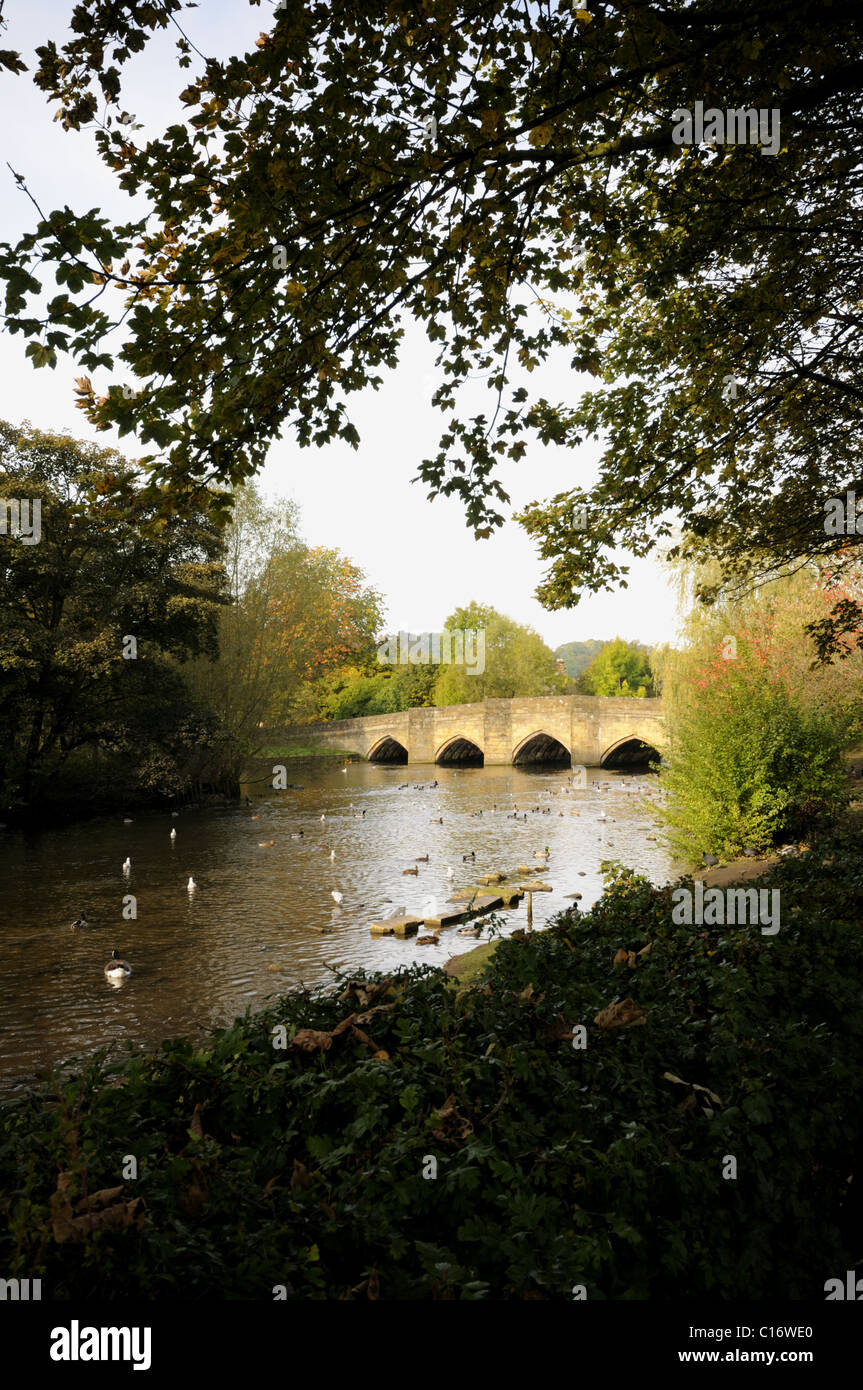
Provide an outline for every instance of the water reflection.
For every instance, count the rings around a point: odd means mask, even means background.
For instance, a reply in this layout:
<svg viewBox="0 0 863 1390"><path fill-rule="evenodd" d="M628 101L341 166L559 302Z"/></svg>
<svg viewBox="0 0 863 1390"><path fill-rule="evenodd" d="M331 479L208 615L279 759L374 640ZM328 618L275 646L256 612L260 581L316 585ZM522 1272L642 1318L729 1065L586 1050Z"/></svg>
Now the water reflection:
<svg viewBox="0 0 863 1390"><path fill-rule="evenodd" d="M354 763L348 769L319 763L292 766L291 774L301 786L255 795L272 783L272 765L263 763L249 771L249 804L93 821L40 833L4 832L0 844L0 1077L5 1083L42 1065L116 1041L150 1046L168 1036L218 1025L291 985L332 979L332 967L390 968L409 961L441 964L450 956L475 946L474 936L444 929L436 946L369 934L369 923L388 912L442 909L450 895L485 873L529 863L555 891L533 898L534 926L560 911L577 891L584 909L601 894L600 861L615 858L662 883L674 870L649 817L657 779L590 771L585 788L573 785L569 770L540 771L518 768L422 769ZM108 980L103 967L114 949L132 966L132 976ZM505 932L525 923L525 904L503 915ZM89 925L71 932L70 923L83 915Z"/></svg>

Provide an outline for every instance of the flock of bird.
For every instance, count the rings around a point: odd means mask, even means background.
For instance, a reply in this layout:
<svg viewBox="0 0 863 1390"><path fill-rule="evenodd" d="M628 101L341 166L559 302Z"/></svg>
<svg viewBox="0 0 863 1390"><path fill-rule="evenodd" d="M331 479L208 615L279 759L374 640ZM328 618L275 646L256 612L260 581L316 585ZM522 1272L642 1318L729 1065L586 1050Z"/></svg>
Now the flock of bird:
<svg viewBox="0 0 863 1390"><path fill-rule="evenodd" d="M124 980L133 973L131 965L120 957L115 948L110 959L104 966L104 976L114 983ZM431 896L425 900L421 914L425 920L438 917L437 897ZM416 856L415 865L402 871L406 875L419 875L419 865L429 863L429 854ZM71 925L72 931L88 929L91 925L83 911ZM329 894L338 909L346 901L343 892L334 887ZM548 847L541 851L533 851L539 866L547 864L550 853ZM528 812L515 805L514 810L506 814L508 818L527 820ZM132 871L132 859L127 856L121 867L123 875L128 879ZM190 902L198 887L191 874L186 886ZM473 925L459 929L460 934L478 935L482 928ZM573 778L569 786L550 790L553 796L571 794ZM476 851L472 850L462 855L462 863L473 864L476 860ZM533 806L529 811L533 814L551 814L552 807ZM439 783L435 780L427 784L415 784L415 790L437 789ZM390 907L389 917L405 916L405 907ZM604 809L599 809L597 820L601 826L610 819ZM593 783L593 789L601 791L612 789L612 783ZM328 858L332 863L337 858L334 847L318 846L328 852ZM450 882L455 878L455 871L448 863L445 867L446 878ZM636 790L651 796L663 796L662 792L653 793L637 783ZM178 831L172 826L169 836L171 846L176 845ZM361 820L366 817L366 809L356 813L351 802L350 809L356 819ZM292 840L304 839L304 831L300 829L289 834ZM626 779L622 779L613 789L631 790ZM259 848L267 848L276 845L274 840L258 841ZM436 936L416 938L420 943L438 940ZM443 816L432 819L431 824L443 824ZM715 863L713 856L704 855L706 863ZM321 812L320 821L324 825L327 819L326 812ZM399 790L408 789L410 783L399 785ZM478 810L472 816L482 816L484 811ZM491 812L497 812L499 807L495 803ZM250 818L258 821L260 812ZM254 804L246 797L246 805ZM346 765L340 770L346 775ZM129 819L125 819L124 824L132 823ZM171 812L175 818L179 813Z"/></svg>

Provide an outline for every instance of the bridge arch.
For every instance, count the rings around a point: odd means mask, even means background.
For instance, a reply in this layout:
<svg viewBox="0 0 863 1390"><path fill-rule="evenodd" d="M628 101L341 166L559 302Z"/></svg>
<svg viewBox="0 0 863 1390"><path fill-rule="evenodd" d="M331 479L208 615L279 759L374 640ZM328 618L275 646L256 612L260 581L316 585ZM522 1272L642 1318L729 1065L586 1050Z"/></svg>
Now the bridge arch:
<svg viewBox="0 0 863 1390"><path fill-rule="evenodd" d="M367 760L371 762L397 764L406 764L408 760L408 751L404 746L391 736L387 735L377 740L367 754Z"/></svg>
<svg viewBox="0 0 863 1390"><path fill-rule="evenodd" d="M518 766L541 763L571 766L571 751L556 737L542 730L538 730L523 738L512 753L512 764Z"/></svg>
<svg viewBox="0 0 863 1390"><path fill-rule="evenodd" d="M609 770L625 768L646 767L649 762L658 762L661 755L653 742L633 732L618 740L605 750L600 759L600 767Z"/></svg>
<svg viewBox="0 0 863 1390"><path fill-rule="evenodd" d="M484 766L484 755L482 749L472 740L462 735L455 735L448 738L438 749L434 757L435 764L445 765L474 766Z"/></svg>

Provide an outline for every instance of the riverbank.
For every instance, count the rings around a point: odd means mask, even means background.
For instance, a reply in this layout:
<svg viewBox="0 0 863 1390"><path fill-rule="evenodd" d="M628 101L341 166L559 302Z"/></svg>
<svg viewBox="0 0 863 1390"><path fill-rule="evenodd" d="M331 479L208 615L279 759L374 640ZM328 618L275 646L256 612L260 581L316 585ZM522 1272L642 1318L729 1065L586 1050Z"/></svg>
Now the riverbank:
<svg viewBox="0 0 863 1390"><path fill-rule="evenodd" d="M279 1287L289 1299L498 1299L570 1301L577 1286L590 1298L823 1298L823 1283L857 1258L863 1182L863 1068L860 837L844 832L768 869L765 883L782 890L782 929L773 937L750 928L673 925L671 892L623 871L588 913L565 912L547 929L498 942L474 988L454 989L442 970L421 966L377 975L335 972L335 989L296 991L214 1033L206 1047L178 1039L147 1055L95 1059L66 1081L50 1081L0 1107L0 1261L8 1277L42 1277L46 1297L271 1298Z"/></svg>

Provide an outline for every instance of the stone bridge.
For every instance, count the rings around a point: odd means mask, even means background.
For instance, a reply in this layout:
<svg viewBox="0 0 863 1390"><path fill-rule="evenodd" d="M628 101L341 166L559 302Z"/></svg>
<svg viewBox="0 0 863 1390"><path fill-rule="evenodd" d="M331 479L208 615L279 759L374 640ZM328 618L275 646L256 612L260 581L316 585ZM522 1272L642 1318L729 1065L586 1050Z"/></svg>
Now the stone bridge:
<svg viewBox="0 0 863 1390"><path fill-rule="evenodd" d="M483 765L554 763L613 768L639 765L661 753L666 741L661 699L567 696L531 698L489 699L470 704L424 708L325 723L291 726L280 733L288 743L354 753L372 762Z"/></svg>

